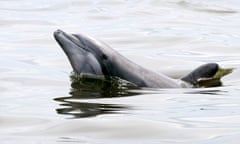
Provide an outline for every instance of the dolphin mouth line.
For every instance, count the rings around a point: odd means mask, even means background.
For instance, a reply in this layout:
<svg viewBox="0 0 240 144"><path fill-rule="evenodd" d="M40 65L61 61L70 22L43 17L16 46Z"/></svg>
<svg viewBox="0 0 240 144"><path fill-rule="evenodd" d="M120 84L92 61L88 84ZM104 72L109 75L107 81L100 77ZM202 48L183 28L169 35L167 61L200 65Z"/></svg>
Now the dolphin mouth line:
<svg viewBox="0 0 240 144"><path fill-rule="evenodd" d="M78 47L88 52L90 52L90 50L86 48L86 46L83 40L82 40L78 38L73 34L69 35L71 34L68 34L65 32L59 29L55 31L54 34L55 39L60 43L61 43L61 39L65 39L64 38L68 40L74 44ZM82 46L78 43L80 42L82 44ZM64 45L63 48L65 48ZM62 38L61 36L62 34ZM79 42L77 42L78 40Z"/></svg>

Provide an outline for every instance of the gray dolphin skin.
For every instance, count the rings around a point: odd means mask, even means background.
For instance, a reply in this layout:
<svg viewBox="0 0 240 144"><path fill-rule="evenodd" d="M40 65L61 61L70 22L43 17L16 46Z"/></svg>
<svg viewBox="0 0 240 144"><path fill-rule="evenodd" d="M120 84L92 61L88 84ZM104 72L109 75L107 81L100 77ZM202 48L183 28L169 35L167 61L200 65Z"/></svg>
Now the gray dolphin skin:
<svg viewBox="0 0 240 144"><path fill-rule="evenodd" d="M164 75L156 73L152 71L146 69L139 65L134 63L123 56L109 46L97 40L85 35L79 34L70 34L66 33L61 30L57 30L54 32L54 36L59 45L60 45L67 56L70 62L74 72L78 74L86 73L96 75L100 75L117 77L130 82L140 87L165 88L174 88L193 87L199 78L207 78L212 77L215 75L219 68L218 64L212 63L206 64L198 68L189 74L180 79L174 79Z"/></svg>

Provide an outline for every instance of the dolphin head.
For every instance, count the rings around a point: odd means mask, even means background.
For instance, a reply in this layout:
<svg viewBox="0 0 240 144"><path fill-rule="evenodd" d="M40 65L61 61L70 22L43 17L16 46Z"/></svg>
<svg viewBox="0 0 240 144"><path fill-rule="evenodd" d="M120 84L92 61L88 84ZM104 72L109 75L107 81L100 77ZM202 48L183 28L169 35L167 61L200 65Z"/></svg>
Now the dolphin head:
<svg viewBox="0 0 240 144"><path fill-rule="evenodd" d="M73 69L77 74L86 73L99 75L103 75L103 68L101 67L105 66L102 63L101 58L105 56L97 46L87 37L80 35L67 34L61 30L56 30L54 33L54 37L55 39L61 47L67 56L71 64Z"/></svg>

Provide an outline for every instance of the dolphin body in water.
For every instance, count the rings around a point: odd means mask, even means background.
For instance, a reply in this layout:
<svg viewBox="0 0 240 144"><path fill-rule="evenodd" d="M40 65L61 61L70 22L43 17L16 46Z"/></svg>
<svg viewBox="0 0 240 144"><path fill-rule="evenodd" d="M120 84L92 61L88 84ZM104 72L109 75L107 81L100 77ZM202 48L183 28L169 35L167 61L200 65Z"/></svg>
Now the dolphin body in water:
<svg viewBox="0 0 240 144"><path fill-rule="evenodd" d="M180 79L174 79L162 74L156 73L145 68L139 65L134 63L120 54L109 46L104 43L92 38L85 35L79 34L70 34L66 33L61 30L57 30L54 32L54 36L59 45L60 45L67 56L70 62L74 72L77 74L83 74L102 75L108 77L117 77L124 80L128 81L140 87L165 88L176 88L193 87L197 84L199 79L204 78L211 79L218 72L219 68L218 64L212 63L205 64L199 67L190 73Z"/></svg>

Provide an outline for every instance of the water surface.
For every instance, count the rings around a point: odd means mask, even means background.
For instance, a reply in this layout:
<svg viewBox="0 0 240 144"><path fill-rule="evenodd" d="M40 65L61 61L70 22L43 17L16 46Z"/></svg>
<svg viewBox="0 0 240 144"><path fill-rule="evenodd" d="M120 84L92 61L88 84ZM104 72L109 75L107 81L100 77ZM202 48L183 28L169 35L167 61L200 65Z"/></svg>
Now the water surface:
<svg viewBox="0 0 240 144"><path fill-rule="evenodd" d="M31 0L0 0L0 7L0 122L0 141L5 144L14 143L47 143L51 144L72 143L131 143L196 144L221 144L225 143L232 144L238 143L240 132L240 87L239 71L240 63L240 36L239 32L240 24L240 2L236 0L145 0L141 1L135 0L128 1L124 0L109 1L105 0L78 1L48 0L35 1ZM102 95L111 97L91 97L79 98L78 91L74 91L70 78L71 67L64 53L54 40L52 34L57 28L68 32L88 34L105 42L123 55L135 62L154 71L177 78L185 74L201 64L208 62L217 62L223 67L235 68L234 72L223 79L224 86L212 88L186 89L135 89L115 91L108 93L87 93L87 95L97 96Z"/></svg>

